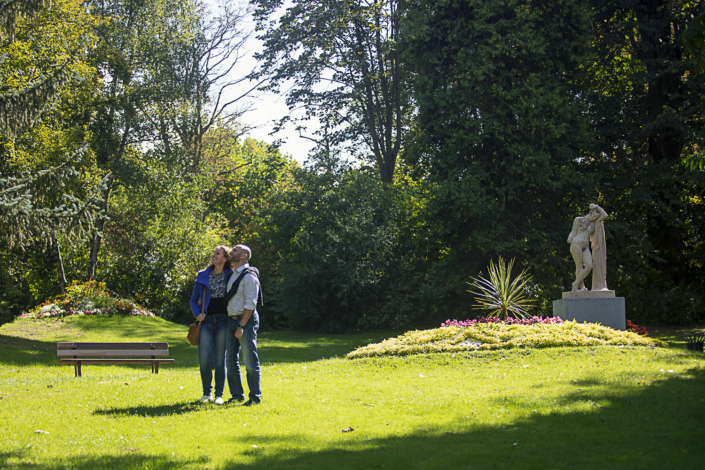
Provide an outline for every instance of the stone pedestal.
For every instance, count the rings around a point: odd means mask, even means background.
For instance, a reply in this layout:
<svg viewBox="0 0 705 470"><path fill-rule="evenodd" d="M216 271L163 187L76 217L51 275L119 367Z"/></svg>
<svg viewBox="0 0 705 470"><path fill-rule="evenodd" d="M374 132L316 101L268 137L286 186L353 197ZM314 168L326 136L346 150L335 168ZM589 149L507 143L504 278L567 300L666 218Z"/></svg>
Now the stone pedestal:
<svg viewBox="0 0 705 470"><path fill-rule="evenodd" d="M625 298L621 297L615 297L615 291L607 290L603 291L589 291L563 292L562 299L553 301L553 316L566 320L574 320L580 323L586 322L591 323L596 323L619 330L626 330Z"/></svg>

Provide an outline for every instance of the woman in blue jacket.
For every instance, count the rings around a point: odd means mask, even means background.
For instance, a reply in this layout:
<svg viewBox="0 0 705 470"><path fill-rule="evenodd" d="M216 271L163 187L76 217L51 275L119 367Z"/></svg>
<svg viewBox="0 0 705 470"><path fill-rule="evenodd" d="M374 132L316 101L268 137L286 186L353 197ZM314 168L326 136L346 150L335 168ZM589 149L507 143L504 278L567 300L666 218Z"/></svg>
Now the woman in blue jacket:
<svg viewBox="0 0 705 470"><path fill-rule="evenodd" d="M200 402L211 401L212 381L211 363L215 362L215 404L224 404L223 396L226 373L225 366L225 356L228 327L227 303L225 299L227 283L233 271L229 260L230 248L223 246L217 246L212 254L211 263L205 270L198 272L191 300L191 307L194 315L201 324L198 350L203 392Z"/></svg>

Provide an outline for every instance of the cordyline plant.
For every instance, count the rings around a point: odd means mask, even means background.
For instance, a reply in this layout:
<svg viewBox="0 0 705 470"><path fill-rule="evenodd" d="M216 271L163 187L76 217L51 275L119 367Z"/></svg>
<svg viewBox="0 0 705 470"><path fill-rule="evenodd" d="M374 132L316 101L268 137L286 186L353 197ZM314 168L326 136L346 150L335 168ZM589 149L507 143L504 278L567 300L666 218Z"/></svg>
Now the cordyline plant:
<svg viewBox="0 0 705 470"><path fill-rule="evenodd" d="M531 306L534 300L526 297L525 287L531 279L527 269L522 270L512 281L511 274L514 258L506 265L504 259L500 256L497 266L490 260L489 271L489 280L482 277L471 277L470 285L477 289L468 291L476 296L476 306L490 311L489 316L504 319L511 315L516 318L521 319L529 317L525 309Z"/></svg>

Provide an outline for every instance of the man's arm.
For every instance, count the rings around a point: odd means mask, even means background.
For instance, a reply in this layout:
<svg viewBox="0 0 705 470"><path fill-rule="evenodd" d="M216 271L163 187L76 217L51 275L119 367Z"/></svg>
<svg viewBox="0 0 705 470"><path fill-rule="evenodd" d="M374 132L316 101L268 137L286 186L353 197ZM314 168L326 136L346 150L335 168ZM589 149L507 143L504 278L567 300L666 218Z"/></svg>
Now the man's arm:
<svg viewBox="0 0 705 470"><path fill-rule="evenodd" d="M238 327L235 333L235 337L240 338L242 337L243 331L242 326L246 325L255 309L258 297L259 289L259 284L254 274L247 274L242 280L240 287L243 291L245 298L245 302L241 319L240 320L240 327Z"/></svg>

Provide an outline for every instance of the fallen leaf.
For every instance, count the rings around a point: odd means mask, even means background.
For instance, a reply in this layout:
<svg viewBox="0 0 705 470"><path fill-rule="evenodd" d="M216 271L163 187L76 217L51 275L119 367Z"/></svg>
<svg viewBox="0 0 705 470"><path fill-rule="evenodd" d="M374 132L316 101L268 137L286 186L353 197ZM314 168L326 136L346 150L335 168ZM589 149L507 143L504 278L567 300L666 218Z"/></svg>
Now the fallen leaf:
<svg viewBox="0 0 705 470"><path fill-rule="evenodd" d="M418 374L417 377L421 377L422 378L427 377L422 373L420 374Z"/></svg>
<svg viewBox="0 0 705 470"><path fill-rule="evenodd" d="M251 445L251 447L256 449L259 448L257 445Z"/></svg>
<svg viewBox="0 0 705 470"><path fill-rule="evenodd" d="M524 365L523 368L527 368L530 366L528 365Z"/></svg>
<svg viewBox="0 0 705 470"><path fill-rule="evenodd" d="M352 432L355 430L351 427L345 429L344 429L341 431L345 433L348 432Z"/></svg>
<svg viewBox="0 0 705 470"><path fill-rule="evenodd" d="M453 432L449 431L445 431L445 434L453 434Z"/></svg>
<svg viewBox="0 0 705 470"><path fill-rule="evenodd" d="M365 406L375 407L374 406L376 405L372 404L365 404Z"/></svg>
<svg viewBox="0 0 705 470"><path fill-rule="evenodd" d="M518 445L518 443L513 443L513 447L517 447Z"/></svg>
<svg viewBox="0 0 705 470"><path fill-rule="evenodd" d="M47 388L53 388L53 385L47 385Z"/></svg>
<svg viewBox="0 0 705 470"><path fill-rule="evenodd" d="M50 434L49 432L41 430L35 430L35 433L42 434Z"/></svg>

